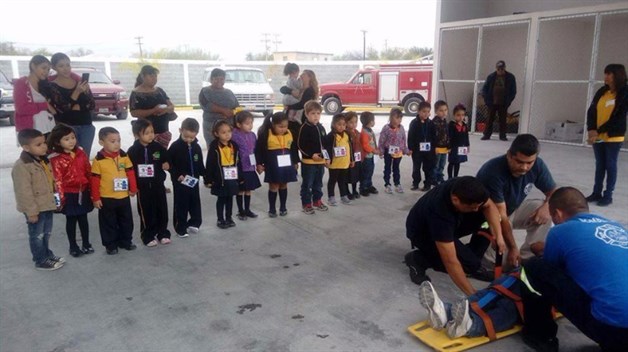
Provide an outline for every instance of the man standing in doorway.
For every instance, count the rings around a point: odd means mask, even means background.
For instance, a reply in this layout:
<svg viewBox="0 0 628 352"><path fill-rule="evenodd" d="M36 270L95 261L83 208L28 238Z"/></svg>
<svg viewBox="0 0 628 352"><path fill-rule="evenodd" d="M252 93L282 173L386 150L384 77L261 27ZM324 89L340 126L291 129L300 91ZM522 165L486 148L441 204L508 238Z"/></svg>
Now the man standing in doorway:
<svg viewBox="0 0 628 352"><path fill-rule="evenodd" d="M507 129L507 110L514 99L516 95L516 81L515 76L511 73L506 71L506 66L505 61L501 60L496 63L496 71L490 74L486 79L482 92L485 102L489 110L487 123L484 130L484 134L481 140L489 140L493 131L493 125L495 118L495 114L499 114L499 126L500 140L507 141L506 133Z"/></svg>

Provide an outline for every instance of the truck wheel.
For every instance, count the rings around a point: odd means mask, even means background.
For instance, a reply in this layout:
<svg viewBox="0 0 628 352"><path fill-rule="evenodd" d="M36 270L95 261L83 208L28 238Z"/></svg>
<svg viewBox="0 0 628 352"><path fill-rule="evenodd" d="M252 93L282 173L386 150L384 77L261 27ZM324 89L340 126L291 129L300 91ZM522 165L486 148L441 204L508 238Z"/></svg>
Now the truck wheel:
<svg viewBox="0 0 628 352"><path fill-rule="evenodd" d="M410 114L416 115L417 114L419 109L418 108L419 104L424 100L419 99L421 98L414 97L408 99L405 103L404 107L405 113Z"/></svg>
<svg viewBox="0 0 628 352"><path fill-rule="evenodd" d="M274 110L270 109L272 110L263 110L262 113L264 117L265 117L269 116L273 114Z"/></svg>
<svg viewBox="0 0 628 352"><path fill-rule="evenodd" d="M125 111L121 112L117 114L116 113L116 118L119 120L123 120L127 119L128 115L128 111Z"/></svg>
<svg viewBox="0 0 628 352"><path fill-rule="evenodd" d="M9 121L11 126L15 126L15 113L13 112L9 114Z"/></svg>
<svg viewBox="0 0 628 352"><path fill-rule="evenodd" d="M343 109L340 100L334 97L330 97L325 100L324 105L324 109L326 114L334 115L335 114L340 113Z"/></svg>

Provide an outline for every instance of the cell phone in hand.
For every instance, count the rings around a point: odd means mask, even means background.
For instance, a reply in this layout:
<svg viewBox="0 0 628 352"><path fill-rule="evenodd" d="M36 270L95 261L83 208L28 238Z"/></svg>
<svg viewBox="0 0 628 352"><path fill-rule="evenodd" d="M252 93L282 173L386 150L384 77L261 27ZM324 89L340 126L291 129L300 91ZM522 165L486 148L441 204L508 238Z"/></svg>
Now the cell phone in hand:
<svg viewBox="0 0 628 352"><path fill-rule="evenodd" d="M87 72L86 72L82 74L81 78L81 82L89 82L89 78L90 74Z"/></svg>

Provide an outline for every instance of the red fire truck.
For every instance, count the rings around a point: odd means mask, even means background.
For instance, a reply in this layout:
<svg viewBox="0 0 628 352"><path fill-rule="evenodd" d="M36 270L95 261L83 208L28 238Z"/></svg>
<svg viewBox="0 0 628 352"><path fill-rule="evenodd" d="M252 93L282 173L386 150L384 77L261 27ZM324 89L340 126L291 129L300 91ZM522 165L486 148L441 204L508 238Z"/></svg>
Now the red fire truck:
<svg viewBox="0 0 628 352"><path fill-rule="evenodd" d="M327 114L335 114L341 112L345 107L354 105L391 106L403 106L406 113L411 114L417 114L419 102L430 100L431 96L432 64L382 64L379 68L369 67L359 70L345 83L336 83L320 84L320 90L321 102Z"/></svg>

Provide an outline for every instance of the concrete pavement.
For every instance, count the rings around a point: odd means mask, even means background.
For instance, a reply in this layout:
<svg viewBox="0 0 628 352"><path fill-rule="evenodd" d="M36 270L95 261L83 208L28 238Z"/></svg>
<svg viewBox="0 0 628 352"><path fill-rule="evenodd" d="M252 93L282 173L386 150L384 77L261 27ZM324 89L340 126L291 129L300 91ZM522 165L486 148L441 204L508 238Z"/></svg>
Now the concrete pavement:
<svg viewBox="0 0 628 352"><path fill-rule="evenodd" d="M9 169L18 155L13 127L0 127L0 222L3 226L0 250L0 351L242 351L335 351L356 350L381 351L428 351L427 347L406 332L406 327L427 317L417 300L417 287L409 281L407 269L402 262L403 256L410 248L404 229L406 213L423 193L410 191L411 158L404 158L401 164L402 181L407 193L390 195L384 193L355 201L355 205L334 207L327 212L309 216L300 212L299 183L289 184L289 216L271 219L266 216L266 185L253 194L252 209L260 214L260 218L237 223L235 228L220 231L215 225L215 198L205 189L201 190L204 223L199 234L186 239L173 238L173 244L152 249L143 246L132 252L122 251L117 256L107 256L100 243L96 210L89 215L91 238L97 253L79 258L69 257L62 215L55 215L51 249L68 260L63 269L52 272L35 271L31 261L24 217L16 212ZM559 185L573 185L588 194L592 186L594 163L592 149L543 143L541 153ZM613 206L606 208L592 207L592 211L628 224L625 214L628 203L628 153L620 153L619 178ZM474 174L485 160L504 153L510 144L498 141L480 141L478 136L472 136L470 161L461 167L461 175ZM596 351L595 345L564 319L559 323L561 350ZM445 300L454 300L462 295L446 275L429 271L435 286ZM517 335L480 347L477 351L529 351ZM97 129L109 125L121 130L124 149L132 144L129 122L102 118L95 122ZM181 111L179 121L170 124L175 137L182 117L190 116L200 119L200 111ZM376 163L375 184L382 191L382 161ZM375 131L379 131L387 119L387 115L377 115ZM134 200L135 242L139 244L139 226ZM325 116L322 121L328 130L330 117ZM477 288L485 286L482 282L472 281ZM403 117L406 129L411 118ZM96 140L92 155L98 149Z"/></svg>

